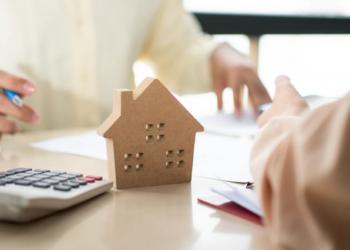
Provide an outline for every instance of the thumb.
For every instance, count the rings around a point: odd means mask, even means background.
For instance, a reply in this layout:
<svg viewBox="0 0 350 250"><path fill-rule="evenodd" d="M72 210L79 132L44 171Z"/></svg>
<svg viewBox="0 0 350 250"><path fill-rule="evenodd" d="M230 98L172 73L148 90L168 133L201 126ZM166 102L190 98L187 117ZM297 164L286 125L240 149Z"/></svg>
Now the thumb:
<svg viewBox="0 0 350 250"><path fill-rule="evenodd" d="M284 75L279 75L275 80L275 85L277 89L280 85L287 84L291 84L290 78Z"/></svg>
<svg viewBox="0 0 350 250"><path fill-rule="evenodd" d="M277 98L281 100L286 100L291 98L291 99L300 101L304 102L304 100L296 89L293 85L288 77L283 75L279 75L275 80L276 91L275 94L275 99Z"/></svg>
<svg viewBox="0 0 350 250"><path fill-rule="evenodd" d="M281 97L281 96L285 97L285 95L288 95L291 91L292 93L297 92L294 87L291 83L290 78L284 75L279 75L275 80L275 84L276 90L274 99L277 97Z"/></svg>

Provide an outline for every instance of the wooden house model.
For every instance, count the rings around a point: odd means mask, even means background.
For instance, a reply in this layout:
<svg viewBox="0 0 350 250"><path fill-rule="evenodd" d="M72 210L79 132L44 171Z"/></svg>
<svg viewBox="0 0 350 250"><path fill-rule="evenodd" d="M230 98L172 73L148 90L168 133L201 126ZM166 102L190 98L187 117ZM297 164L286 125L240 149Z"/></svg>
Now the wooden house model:
<svg viewBox="0 0 350 250"><path fill-rule="evenodd" d="M113 112L101 126L98 130L98 134L106 138L109 173L110 178L114 180L114 186L119 189L148 186L184 183L191 181L195 139L196 132L203 131L203 127L180 103L158 79L147 78L133 91L124 89L114 90L114 107Z"/></svg>

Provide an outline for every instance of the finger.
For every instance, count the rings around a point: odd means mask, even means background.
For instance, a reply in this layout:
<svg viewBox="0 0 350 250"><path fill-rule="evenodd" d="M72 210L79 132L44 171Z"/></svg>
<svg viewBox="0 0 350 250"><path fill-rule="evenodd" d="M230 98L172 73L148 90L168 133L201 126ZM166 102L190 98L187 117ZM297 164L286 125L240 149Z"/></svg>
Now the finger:
<svg viewBox="0 0 350 250"><path fill-rule="evenodd" d="M0 133L14 134L19 132L20 131L20 127L14 122L6 118L5 116L1 115L0 116Z"/></svg>
<svg viewBox="0 0 350 250"><path fill-rule="evenodd" d="M276 88L282 84L291 84L290 78L284 75L279 75L275 80L275 84Z"/></svg>
<svg viewBox="0 0 350 250"><path fill-rule="evenodd" d="M234 112L237 117L241 117L242 116L241 107L241 89L239 88L237 88L233 90L234 104Z"/></svg>
<svg viewBox="0 0 350 250"><path fill-rule="evenodd" d="M286 76L282 75L279 75L275 80L275 86L276 88L275 95L274 99L278 98L281 96L285 98L285 95L289 95L289 93L295 94L293 93L297 92L293 85L291 84L290 80L291 79Z"/></svg>
<svg viewBox="0 0 350 250"><path fill-rule="evenodd" d="M217 97L217 104L218 110L222 110L223 106L223 97L224 85L222 83L218 82L217 81L214 85L214 90Z"/></svg>
<svg viewBox="0 0 350 250"><path fill-rule="evenodd" d="M246 84L248 88L249 94L249 96L252 102L255 112L257 113L259 107L263 104L271 102L271 99L266 89L260 80L258 76L254 73L252 74L246 74Z"/></svg>
<svg viewBox="0 0 350 250"><path fill-rule="evenodd" d="M244 82L240 76L239 71L238 69L231 71L228 76L228 86L230 86L231 87L233 91L234 105L234 112L237 117L240 117L242 114L241 108L242 106L241 93L241 89L244 84Z"/></svg>
<svg viewBox="0 0 350 250"><path fill-rule="evenodd" d="M298 101L299 102L305 102L304 98L303 98L293 85L288 77L281 75L275 79L276 92L275 93L275 99L277 98L282 99L280 98L288 99L292 98L294 101L294 102Z"/></svg>
<svg viewBox="0 0 350 250"><path fill-rule="evenodd" d="M1 113L15 117L29 123L34 124L35 124L40 121L40 117L39 113L35 111L27 105L22 105L24 106L20 107L11 102L7 97L2 94L0 96L0 113Z"/></svg>
<svg viewBox="0 0 350 250"><path fill-rule="evenodd" d="M21 95L30 95L34 93L36 89L34 84L24 79L0 70L0 87L3 88L14 91L20 94Z"/></svg>

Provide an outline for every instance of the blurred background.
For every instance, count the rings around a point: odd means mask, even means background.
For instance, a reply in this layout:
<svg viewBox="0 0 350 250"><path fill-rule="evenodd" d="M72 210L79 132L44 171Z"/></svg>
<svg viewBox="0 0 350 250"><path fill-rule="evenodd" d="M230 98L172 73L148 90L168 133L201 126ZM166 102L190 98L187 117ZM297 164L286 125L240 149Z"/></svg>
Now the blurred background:
<svg viewBox="0 0 350 250"><path fill-rule="evenodd" d="M258 74L271 95L274 95L274 80L278 74L284 74L289 76L301 95L307 95L314 94L329 97L340 97L350 90L350 34L294 34L288 35L284 34L272 35L260 35L258 47ZM292 1L282 0L267 0L263 1L255 0L184 0L184 6L188 11L198 13L210 13L277 16L312 17L319 17L327 19L338 18L350 18L350 1L340 0L296 0ZM213 36L216 41L227 42L244 54L249 54L251 44L248 36L243 34L225 35L217 34ZM141 62L136 62L133 67L135 75L135 82L139 83L147 76L154 76L152 69L147 65Z"/></svg>

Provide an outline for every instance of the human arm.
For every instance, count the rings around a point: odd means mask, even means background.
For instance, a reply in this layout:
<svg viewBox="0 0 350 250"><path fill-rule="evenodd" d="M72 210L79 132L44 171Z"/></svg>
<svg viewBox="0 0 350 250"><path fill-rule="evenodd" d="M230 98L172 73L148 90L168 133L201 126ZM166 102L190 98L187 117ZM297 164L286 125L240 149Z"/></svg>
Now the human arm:
<svg viewBox="0 0 350 250"><path fill-rule="evenodd" d="M20 107L11 102L2 91L2 89L12 90L18 93L22 97L33 94L35 91L35 86L31 83L26 80L8 73L0 70L0 87L1 91L0 96L0 135L3 133L14 134L20 131L20 127L13 121L6 116L11 116L19 119L25 122L32 124L39 122L40 118L39 114L30 107L26 105Z"/></svg>
<svg viewBox="0 0 350 250"><path fill-rule="evenodd" d="M222 109L222 92L227 87L232 88L234 92L235 101L234 105L236 114L240 115L241 106L240 94L245 83L248 87L252 102L255 108L264 103L272 101L258 77L253 63L245 56L241 54L228 45L213 42L211 38L203 34L198 23L193 16L186 12L182 6L182 1L175 0L163 1L162 6L154 20L154 24L149 33L149 37L142 54L142 58L152 64L160 80L165 83L170 90L179 94L187 94L192 93L205 92L214 90L218 98L218 108Z"/></svg>
<svg viewBox="0 0 350 250"><path fill-rule="evenodd" d="M348 193L350 186L348 179L350 175L350 157L349 153L350 147L350 93L339 101L319 108L309 112L300 96L285 78L281 78L283 85L277 85L275 100L271 108L259 118L262 129L255 139L251 154L250 165L253 176L265 214L264 219L265 224L269 230L274 243L293 249L350 249L350 244L347 235L350 228L350 201Z"/></svg>

